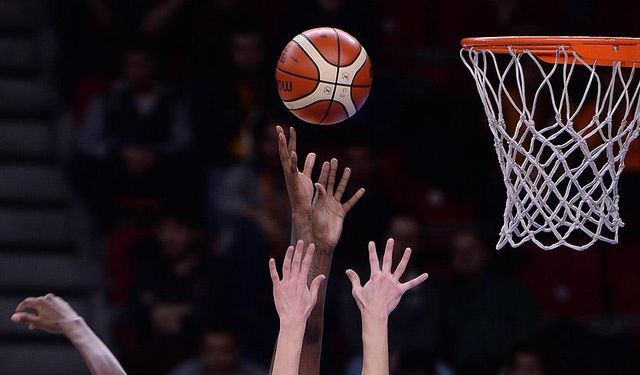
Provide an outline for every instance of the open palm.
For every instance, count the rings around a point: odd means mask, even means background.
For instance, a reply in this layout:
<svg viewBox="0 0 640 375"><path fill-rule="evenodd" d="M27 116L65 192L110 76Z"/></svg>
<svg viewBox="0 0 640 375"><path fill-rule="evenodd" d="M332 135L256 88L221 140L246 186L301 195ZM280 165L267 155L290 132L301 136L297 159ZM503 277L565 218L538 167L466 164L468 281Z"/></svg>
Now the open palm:
<svg viewBox="0 0 640 375"><path fill-rule="evenodd" d="M352 283L352 293L361 312L374 316L385 318L395 309L404 293L410 289L420 284L427 279L428 275L424 273L415 278L404 283L399 282L406 268L412 251L407 247L394 273L391 270L392 257L394 244L393 239L389 239L386 244L382 267L380 266L374 242L369 242L369 259L371 271L370 278L363 287L358 276L352 269L347 270L346 273Z"/></svg>
<svg viewBox="0 0 640 375"><path fill-rule="evenodd" d="M316 189L316 193L311 209L311 223L314 241L320 245L335 247L340 237L345 216L348 212L364 194L365 190L361 187L346 203L340 203L351 174L350 168L345 168L341 179L334 191L338 162L335 158L329 163L324 162L319 179L319 182L315 184Z"/></svg>

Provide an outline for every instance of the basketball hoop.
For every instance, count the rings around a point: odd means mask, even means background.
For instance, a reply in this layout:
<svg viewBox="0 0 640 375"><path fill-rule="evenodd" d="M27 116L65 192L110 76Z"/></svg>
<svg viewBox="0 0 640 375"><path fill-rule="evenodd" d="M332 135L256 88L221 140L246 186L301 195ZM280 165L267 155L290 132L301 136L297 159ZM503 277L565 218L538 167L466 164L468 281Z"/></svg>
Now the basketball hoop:
<svg viewBox="0 0 640 375"><path fill-rule="evenodd" d="M599 240L614 244L618 242L618 229L624 225L619 216L618 180L624 168L624 159L630 144L639 135L640 103L640 75L636 71L640 63L640 38L568 37L497 37L463 39L460 56L474 78L494 139L494 144L506 187L507 197L497 250L509 243L513 248L529 241L546 250L564 246L578 250L586 249Z"/></svg>

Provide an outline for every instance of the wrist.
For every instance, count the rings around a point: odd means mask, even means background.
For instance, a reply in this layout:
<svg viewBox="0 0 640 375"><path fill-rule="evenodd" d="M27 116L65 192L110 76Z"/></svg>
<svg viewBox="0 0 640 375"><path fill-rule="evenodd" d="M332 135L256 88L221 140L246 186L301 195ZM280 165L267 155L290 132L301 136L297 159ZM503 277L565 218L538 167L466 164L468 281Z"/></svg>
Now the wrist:
<svg viewBox="0 0 640 375"><path fill-rule="evenodd" d="M297 317L295 318L288 318L280 319L279 323L281 331L291 332L300 331L304 332L306 326L307 318L305 317Z"/></svg>
<svg viewBox="0 0 640 375"><path fill-rule="evenodd" d="M388 321L388 315L385 310L381 312L364 309L361 313L361 318L363 326L366 325L374 327L387 327Z"/></svg>
<svg viewBox="0 0 640 375"><path fill-rule="evenodd" d="M73 318L62 321L59 324L63 334L69 338L72 341L82 336L90 329L82 317L78 316L78 317Z"/></svg>

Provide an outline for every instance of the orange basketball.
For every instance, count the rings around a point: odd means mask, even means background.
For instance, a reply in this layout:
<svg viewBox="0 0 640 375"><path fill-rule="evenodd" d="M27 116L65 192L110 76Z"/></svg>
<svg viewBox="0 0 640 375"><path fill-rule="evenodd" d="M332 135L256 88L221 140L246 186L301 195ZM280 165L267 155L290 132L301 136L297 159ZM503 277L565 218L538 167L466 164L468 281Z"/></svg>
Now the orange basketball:
<svg viewBox="0 0 640 375"><path fill-rule="evenodd" d="M322 27L304 31L288 43L281 54L276 70L276 79L279 95L285 105L294 115L309 123L327 125L338 123L354 115L363 105L369 94L372 81L372 69L370 60L365 50L355 38L342 30L328 27Z"/></svg>

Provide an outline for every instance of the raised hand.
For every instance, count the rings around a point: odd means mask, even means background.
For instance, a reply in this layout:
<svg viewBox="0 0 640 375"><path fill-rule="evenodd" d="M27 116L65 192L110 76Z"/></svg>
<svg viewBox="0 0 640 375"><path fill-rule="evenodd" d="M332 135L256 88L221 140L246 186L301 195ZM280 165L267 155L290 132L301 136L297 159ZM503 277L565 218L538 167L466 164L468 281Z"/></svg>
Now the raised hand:
<svg viewBox="0 0 640 375"><path fill-rule="evenodd" d="M52 333L65 333L69 324L82 319L71 307L68 303L61 298L50 293L45 296L39 297L31 297L27 298L16 307L16 311L10 319L14 322L27 324L29 329L40 329Z"/></svg>
<svg viewBox="0 0 640 375"><path fill-rule="evenodd" d="M310 286L307 286L308 275L315 248L311 243L304 253L304 241L298 241L295 247L290 246L286 253L282 268L282 280L278 274L274 259L270 259L269 264L270 273L273 284L273 292L275 305L279 316L280 327L273 360L271 373L275 375L298 375L303 342L307 320L317 300L321 283L325 279L325 275L317 275L311 282Z"/></svg>
<svg viewBox="0 0 640 375"><path fill-rule="evenodd" d="M25 298L16 308L16 312L10 317L13 322L27 324L29 329L40 329L51 333L64 334L79 352L92 375L127 375L116 358L106 346L95 334L86 323L71 307L65 300L52 294L47 294L46 296Z"/></svg>
<svg viewBox="0 0 640 375"><path fill-rule="evenodd" d="M350 167L345 168L339 183L335 185L338 166L338 160L334 158L328 163L324 162L318 182L315 184L316 192L311 209L311 224L313 239L318 246L331 248L335 247L340 237L345 217L348 212L358 201L363 196L365 192L364 188L360 188L347 202L341 204L341 200L349 180L351 173Z"/></svg>
<svg viewBox="0 0 640 375"><path fill-rule="evenodd" d="M324 275L318 275L314 278L309 286L307 286L307 280L312 259L313 259L315 248L314 244L310 244L304 252L304 242L300 240L295 247L291 246L287 249L282 268L282 279L279 278L274 258L270 259L269 264L270 273L273 284L273 292L275 305L280 319L281 324L305 324L307 319L316 303L320 286L325 277Z"/></svg>
<svg viewBox="0 0 640 375"><path fill-rule="evenodd" d="M289 196L293 218L299 218L306 221L310 212L312 198L314 193L311 175L316 158L315 153L309 153L306 158L303 171L299 171L297 163L296 143L297 141L296 131L292 126L290 129L290 137L288 143L282 127L277 126L276 130L278 138L278 150L285 178L286 185Z"/></svg>
<svg viewBox="0 0 640 375"><path fill-rule="evenodd" d="M404 283L399 282L407 266L411 253L411 249L407 248L395 271L391 272L394 242L392 238L387 240L382 266L380 266L374 242L370 242L368 247L369 253L369 260L371 272L369 281L362 287L359 276L353 270L349 269L346 272L352 284L352 293L363 316L370 316L378 318L386 318L397 306L403 294L410 289L417 286L427 279L428 275L424 273L415 278Z"/></svg>

